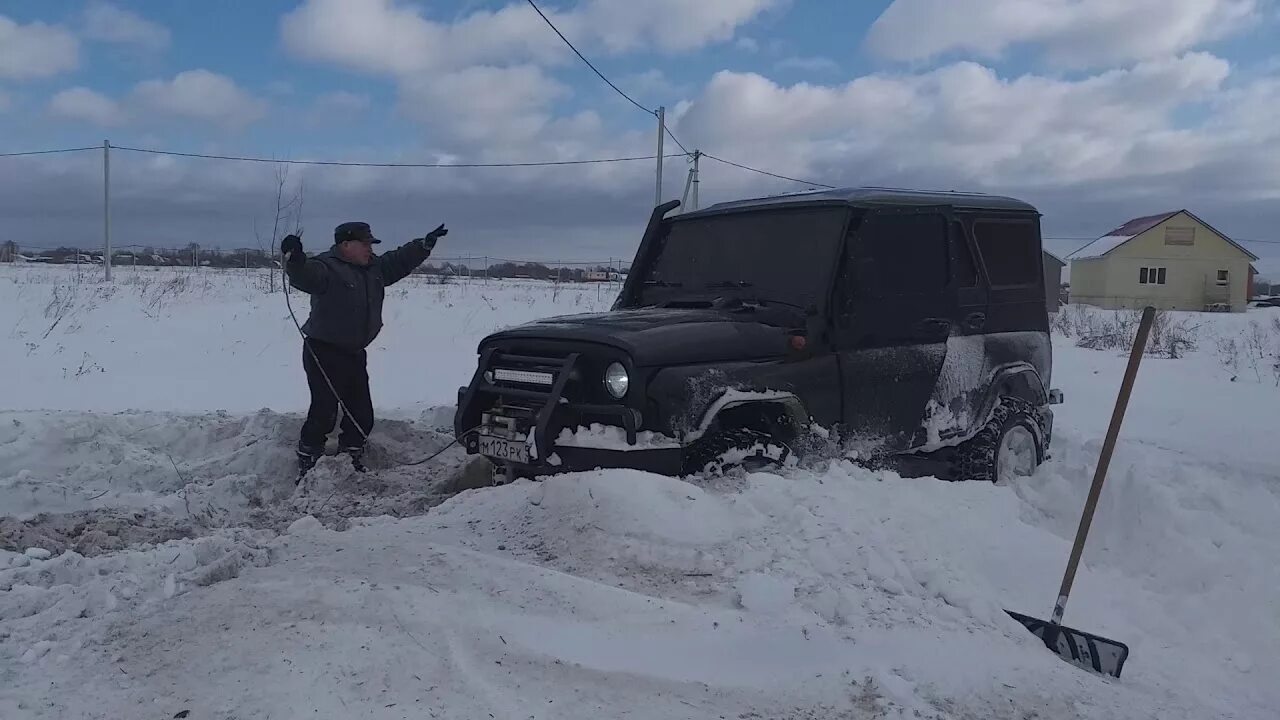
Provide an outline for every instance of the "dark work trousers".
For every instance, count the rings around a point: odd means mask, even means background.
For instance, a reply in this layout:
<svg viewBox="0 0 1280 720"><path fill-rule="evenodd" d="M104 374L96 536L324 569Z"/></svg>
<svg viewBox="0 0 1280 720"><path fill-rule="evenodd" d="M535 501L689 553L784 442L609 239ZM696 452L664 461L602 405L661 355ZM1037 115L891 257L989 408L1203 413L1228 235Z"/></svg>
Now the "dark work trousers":
<svg viewBox="0 0 1280 720"><path fill-rule="evenodd" d="M354 424L353 420L367 433L371 433L374 421L367 369L367 353L363 350L353 351L309 338L304 342L303 361L311 398L308 414L301 431L299 451L316 456L323 454L327 434L333 430L339 409L337 399L320 370L321 366L348 412L343 415L339 436L339 445L342 450L364 448L366 438Z"/></svg>

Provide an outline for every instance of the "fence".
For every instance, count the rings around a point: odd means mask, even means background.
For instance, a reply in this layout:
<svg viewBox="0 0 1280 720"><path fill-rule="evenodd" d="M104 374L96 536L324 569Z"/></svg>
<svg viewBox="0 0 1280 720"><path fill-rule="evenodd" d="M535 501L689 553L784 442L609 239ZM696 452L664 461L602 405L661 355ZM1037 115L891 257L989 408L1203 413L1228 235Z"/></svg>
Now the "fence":
<svg viewBox="0 0 1280 720"><path fill-rule="evenodd" d="M590 261L582 260L549 261L487 256L433 256L415 272L422 274L453 275L471 277L522 278L585 282L616 279L627 274L631 261L622 257ZM234 249L204 248L194 245L183 248L160 248L152 246L126 245L112 249L111 261L113 266L177 267L228 269L248 269L279 268L279 261L275 253L256 248L240 248ZM0 262L63 265L104 265L104 254L102 248L82 248L70 246L25 245L10 241L0 244Z"/></svg>
<svg viewBox="0 0 1280 720"><path fill-rule="evenodd" d="M614 258L597 261L574 261L552 262L484 256L434 256L413 272L417 275L435 276L448 280L524 279L554 282L616 283L624 279L629 270L630 260ZM254 248L227 249L183 248L159 248L148 246L127 246L113 250L111 263L117 268L175 268L255 271L270 268L279 270L279 262L273 253ZM68 266L103 267L103 250L64 246L52 248L19 244L10 241L0 244L0 263Z"/></svg>

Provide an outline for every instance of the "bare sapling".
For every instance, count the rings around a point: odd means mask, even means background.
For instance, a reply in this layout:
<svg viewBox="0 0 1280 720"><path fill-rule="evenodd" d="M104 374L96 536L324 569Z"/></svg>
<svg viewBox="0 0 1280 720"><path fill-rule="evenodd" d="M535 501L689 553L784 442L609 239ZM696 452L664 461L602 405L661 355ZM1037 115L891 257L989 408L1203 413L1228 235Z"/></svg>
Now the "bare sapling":
<svg viewBox="0 0 1280 720"><path fill-rule="evenodd" d="M275 293L275 269L282 265L283 259L279 257L279 244L287 234L300 234L304 193L304 182L300 179L296 187L291 194L287 191L290 168L287 163L277 163L274 174L275 180L275 209L269 247L264 247L263 238L258 228L256 216L254 222L254 233L259 250L271 258L271 270L269 274L269 292Z"/></svg>

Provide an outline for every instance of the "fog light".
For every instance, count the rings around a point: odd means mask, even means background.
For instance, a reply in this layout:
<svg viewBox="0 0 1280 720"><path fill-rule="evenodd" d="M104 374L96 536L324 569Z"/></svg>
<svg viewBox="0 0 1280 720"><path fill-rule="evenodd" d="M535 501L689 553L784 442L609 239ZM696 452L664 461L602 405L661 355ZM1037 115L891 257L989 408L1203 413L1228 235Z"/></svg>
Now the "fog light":
<svg viewBox="0 0 1280 720"><path fill-rule="evenodd" d="M627 394L629 386L629 376L625 368L619 362L613 362L606 370L604 377L604 384L606 389L611 396L616 399L622 399Z"/></svg>

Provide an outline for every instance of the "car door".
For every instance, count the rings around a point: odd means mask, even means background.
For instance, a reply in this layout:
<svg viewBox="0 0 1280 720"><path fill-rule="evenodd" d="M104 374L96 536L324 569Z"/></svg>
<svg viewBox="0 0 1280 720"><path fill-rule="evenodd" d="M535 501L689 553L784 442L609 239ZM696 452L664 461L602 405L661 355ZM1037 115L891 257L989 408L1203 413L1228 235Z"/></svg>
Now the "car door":
<svg viewBox="0 0 1280 720"><path fill-rule="evenodd" d="M934 390L955 320L956 292L950 280L950 250L947 212L944 208L912 207L868 210L850 231L845 254L845 267L837 297L842 307L835 317L833 340L839 360L844 400L843 426L852 446L874 452L895 452L911 446Z"/></svg>
<svg viewBox="0 0 1280 720"><path fill-rule="evenodd" d="M984 277L990 288L983 334L989 364L995 369L1020 363L1030 363L1044 382L1049 382L1051 355L1048 327L1048 316L1044 288L1044 268L1038 216L1027 213L975 216L968 225Z"/></svg>
<svg viewBox="0 0 1280 720"><path fill-rule="evenodd" d="M987 281L978 260L970 223L963 214L949 219L948 226L950 281L954 296L952 333L947 339L943 363L915 443L916 447L937 445L968 433L982 409L984 379L990 372L986 342L990 293Z"/></svg>

